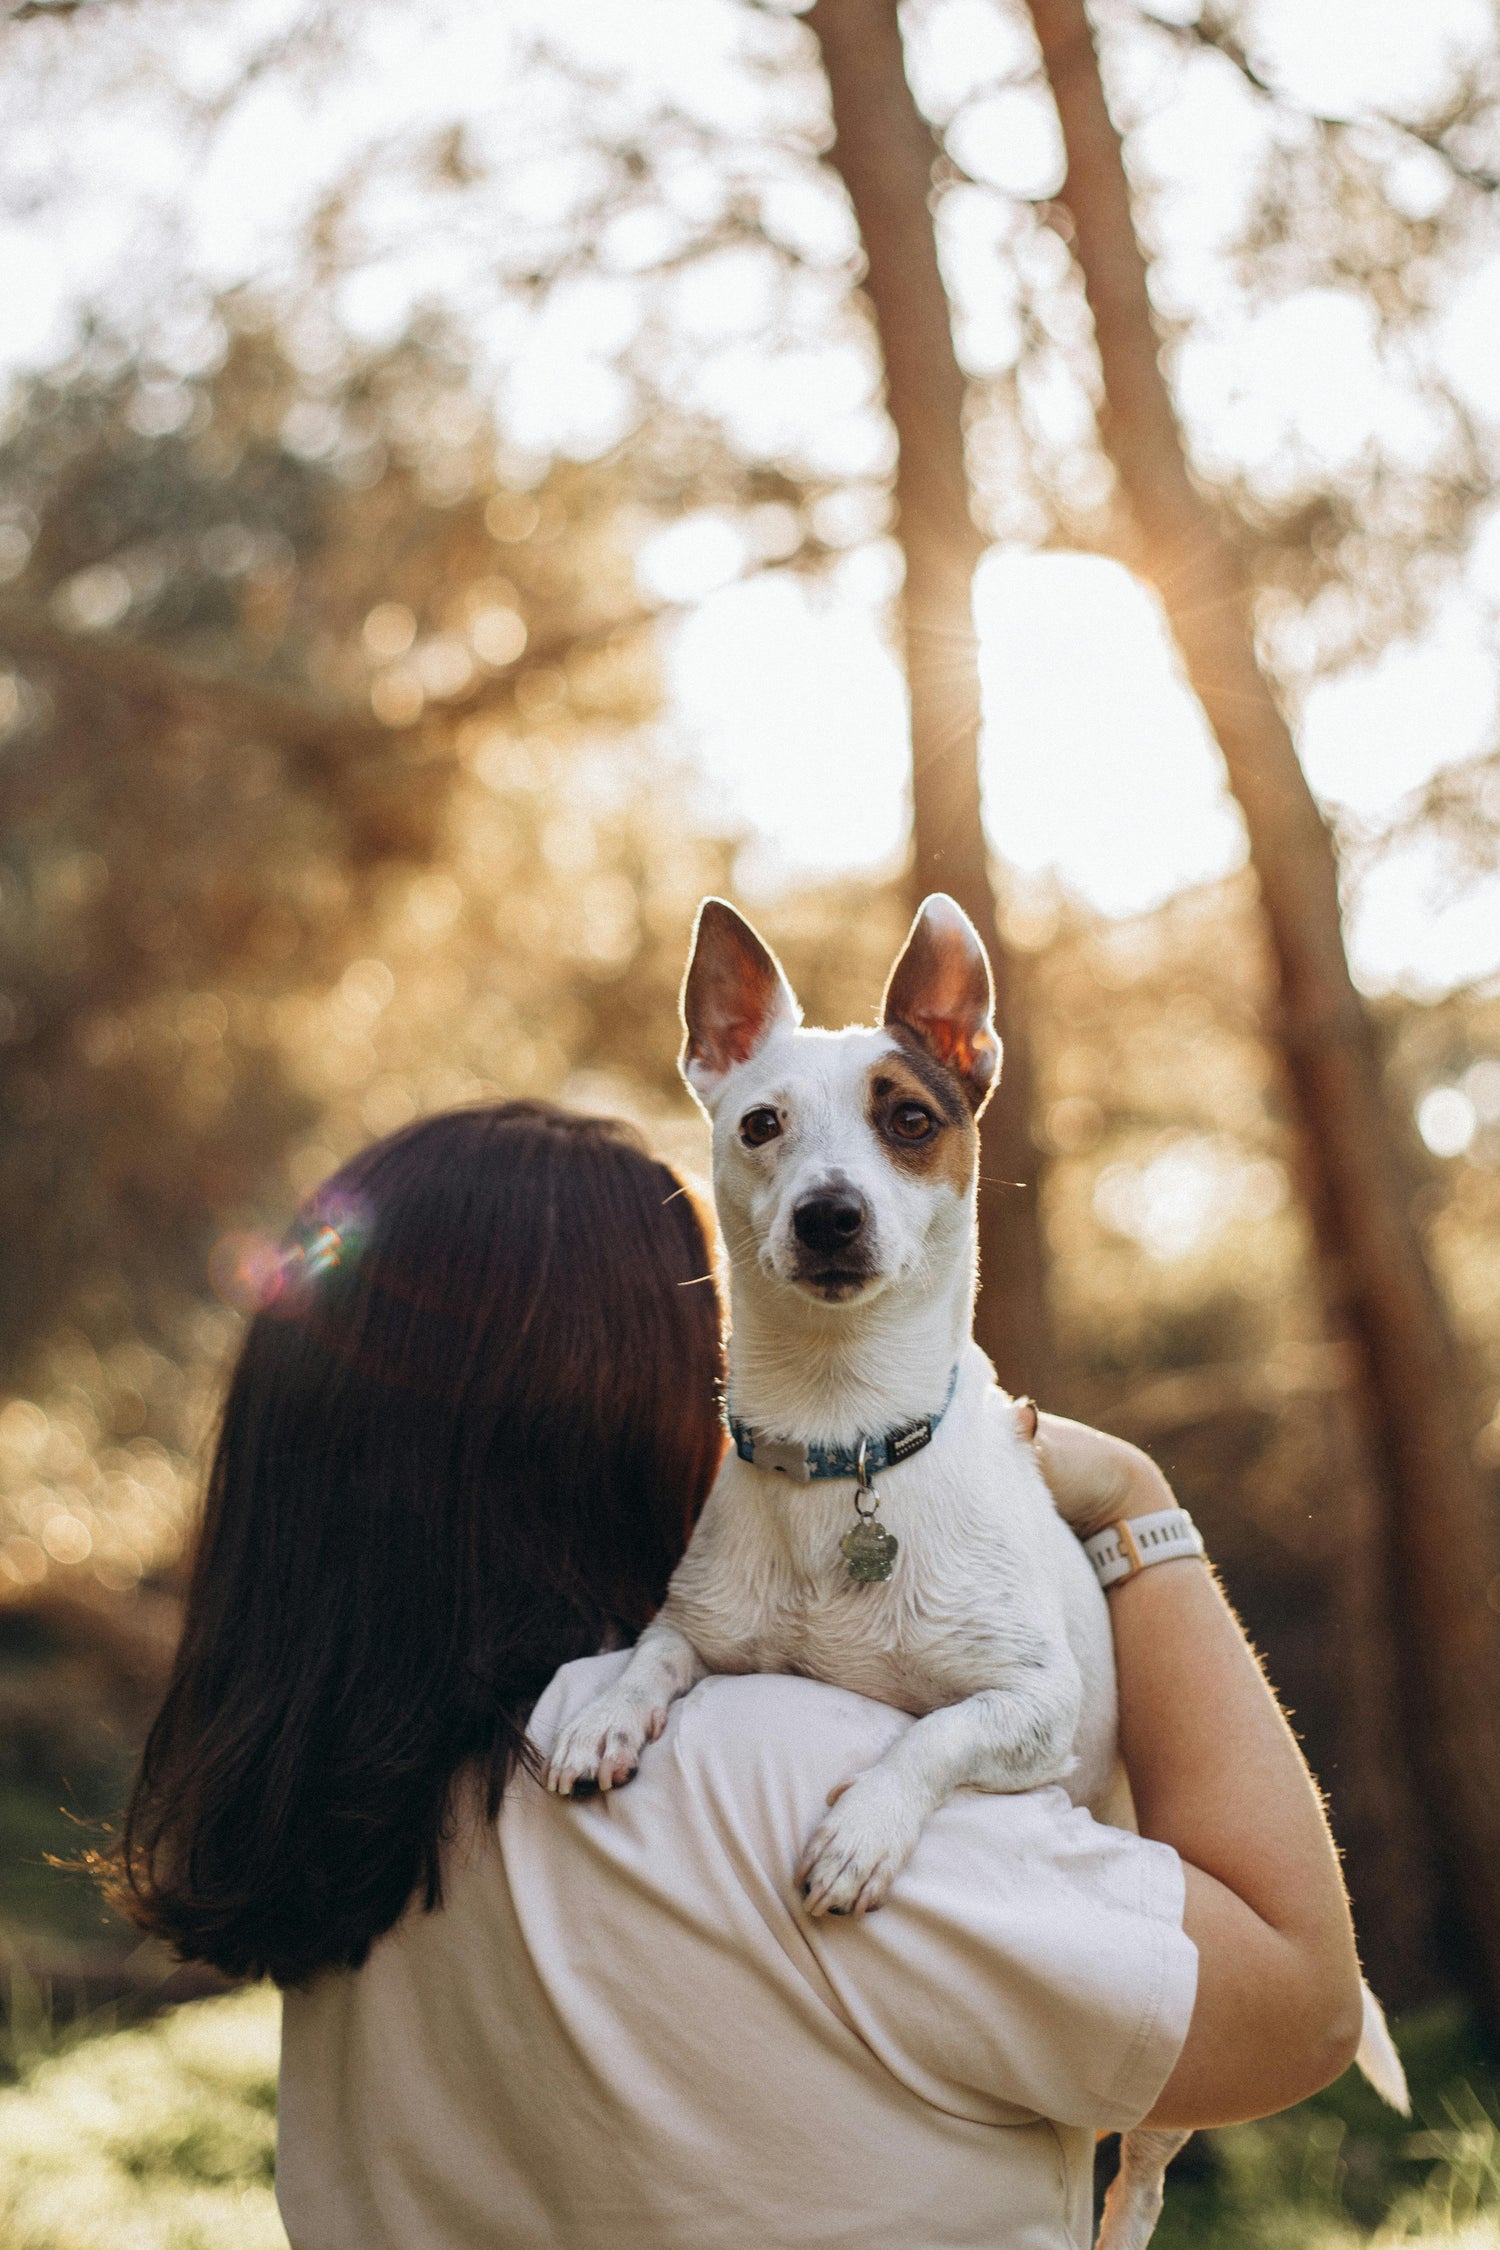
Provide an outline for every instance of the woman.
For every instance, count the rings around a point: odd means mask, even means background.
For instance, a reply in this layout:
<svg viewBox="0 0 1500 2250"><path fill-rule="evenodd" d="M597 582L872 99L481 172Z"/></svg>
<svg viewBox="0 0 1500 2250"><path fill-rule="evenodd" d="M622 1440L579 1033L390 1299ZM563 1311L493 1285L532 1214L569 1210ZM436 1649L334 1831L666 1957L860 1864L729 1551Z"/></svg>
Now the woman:
<svg viewBox="0 0 1500 2250"><path fill-rule="evenodd" d="M176 1674L147 1749L121 1846L127 1909L185 1954L286 1986L278 2190L293 2250L672 2250L845 2244L871 2250L988 2244L1054 2250L1087 2242L1093 2132L1140 2122L1194 2126L1281 2107L1336 2075L1354 2051L1358 1984L1339 1875L1310 1780L1234 1623L1199 1563L1163 1564L1114 1592L1124 1746L1143 1836L1100 1827L1055 1792L957 1799L937 1815L888 1907L863 1923L809 1920L790 1874L827 1794L886 1748L905 1716L804 1679L709 1679L680 1704L629 1789L579 1804L550 1798L535 1780L538 1750L602 1682L658 1602L718 1462L719 1326L704 1234L689 1199L623 1128L521 1104L432 1118L364 1153L325 1190L247 1337L226 1405ZM1160 1475L1132 1448L1044 1417L1043 1466L1082 1528L1163 1505Z"/></svg>

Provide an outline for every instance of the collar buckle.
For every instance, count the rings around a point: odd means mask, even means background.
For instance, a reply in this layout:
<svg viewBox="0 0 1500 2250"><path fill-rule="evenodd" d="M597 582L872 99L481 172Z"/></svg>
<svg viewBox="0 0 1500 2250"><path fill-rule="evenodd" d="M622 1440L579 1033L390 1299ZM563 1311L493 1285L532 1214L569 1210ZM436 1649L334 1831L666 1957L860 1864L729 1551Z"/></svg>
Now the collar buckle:
<svg viewBox="0 0 1500 2250"><path fill-rule="evenodd" d="M785 1475L793 1481L805 1484L813 1480L809 1449L804 1442L766 1438L756 1435L753 1444L753 1462L756 1467Z"/></svg>

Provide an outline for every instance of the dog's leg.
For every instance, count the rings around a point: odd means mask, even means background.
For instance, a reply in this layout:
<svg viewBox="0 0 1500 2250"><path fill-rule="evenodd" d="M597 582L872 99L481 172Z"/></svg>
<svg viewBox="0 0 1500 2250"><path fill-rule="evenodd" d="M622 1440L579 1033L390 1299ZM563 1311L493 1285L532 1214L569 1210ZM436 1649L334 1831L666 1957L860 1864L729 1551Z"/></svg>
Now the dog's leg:
<svg viewBox="0 0 1500 2250"><path fill-rule="evenodd" d="M553 1748L544 1776L549 1790L567 1796L583 1785L606 1791L627 1782L636 1772L642 1747L662 1733L669 1705L704 1676L705 1669L691 1643L674 1627L658 1620L643 1632L620 1679L589 1702L563 1730Z"/></svg>
<svg viewBox="0 0 1500 2250"><path fill-rule="evenodd" d="M810 1839L797 1872L811 1913L864 1913L882 1904L933 1811L962 1786L1005 1793L1043 1786L1070 1771L1083 1685L1070 1651L1061 1646L1013 1666L1015 1685L979 1693L921 1718L877 1764L833 1793L832 1810Z"/></svg>
<svg viewBox="0 0 1500 2250"><path fill-rule="evenodd" d="M1166 2131L1138 2128L1121 2136L1119 2170L1106 2195L1096 2250L1145 2250L1160 2215L1164 2197L1164 2176L1167 2166L1191 2136L1187 2131Z"/></svg>

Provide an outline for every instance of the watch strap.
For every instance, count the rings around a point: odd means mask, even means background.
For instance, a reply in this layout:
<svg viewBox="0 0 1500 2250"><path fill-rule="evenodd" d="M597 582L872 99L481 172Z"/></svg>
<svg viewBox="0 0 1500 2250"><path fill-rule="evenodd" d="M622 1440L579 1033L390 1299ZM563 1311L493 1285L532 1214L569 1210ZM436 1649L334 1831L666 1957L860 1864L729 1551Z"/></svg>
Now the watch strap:
<svg viewBox="0 0 1500 2250"><path fill-rule="evenodd" d="M1186 1510L1175 1507L1116 1522L1087 1538L1082 1544L1102 1588L1107 1588L1139 1573L1154 1564L1184 1558L1204 1558L1204 1543Z"/></svg>

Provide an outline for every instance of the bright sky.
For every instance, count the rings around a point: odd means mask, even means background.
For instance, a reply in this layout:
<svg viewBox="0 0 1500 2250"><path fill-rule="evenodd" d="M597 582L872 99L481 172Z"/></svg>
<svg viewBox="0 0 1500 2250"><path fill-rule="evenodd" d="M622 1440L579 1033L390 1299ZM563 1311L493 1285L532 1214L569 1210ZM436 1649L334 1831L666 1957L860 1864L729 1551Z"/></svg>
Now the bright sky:
<svg viewBox="0 0 1500 2250"><path fill-rule="evenodd" d="M0 369L44 362L64 343L69 305L90 289L145 311L179 271L227 281L277 272L289 234L353 149L380 135L464 116L508 156L507 227L540 229L573 186L562 119L515 110L517 41L543 26L629 98L670 98L721 129L752 130L807 106L795 73L759 81L742 66L743 15L725 0L503 0L371 0L352 67L326 84L269 75L207 150L185 141L163 90L118 94L115 73L153 40L170 75L207 87L291 12L294 0L220 0L216 11L155 0L140 8L39 28L27 54L59 57L51 80L12 70L0 94ZM1240 863L1244 838L1211 741L1180 676L1153 599L1116 566L1093 558L994 550L975 587L988 713L983 776L991 839L1017 868L1044 871L1109 913L1130 913ZM881 624L892 558L880 539L857 541L830 585L814 589L776 577L723 587L733 550L713 524L689 526L644 558L647 579L701 599L671 640L672 725L700 762L712 801L755 834L742 874L752 890L804 872L887 865L899 849L905 815L902 687ZM1240 208L1261 128L1251 104L1213 64L1158 84L1146 63L1131 66L1128 96L1146 118L1135 145L1157 183L1160 300L1208 315L1177 369L1182 396L1207 457L1271 462L1294 437L1313 457L1349 460L1375 431L1400 441L1404 400L1380 379L1365 308L1334 291L1312 292L1251 318L1230 298L1220 250ZM1295 718L1313 786L1330 802L1375 819L1440 766L1480 748L1496 718L1500 512L1427 635L1362 672L1311 688ZM741 262L686 282L675 307L685 390L729 413L751 437L854 472L878 469L884 436L857 351L825 329L834 290L807 298L804 335L770 359L755 269ZM1348 112L1415 101L1495 29L1485 0L1259 0L1256 52L1293 91ZM627 231L621 230L617 282L590 285L536 318L502 315L491 337L506 422L531 442L599 443L620 403L607 356L635 319ZM1351 945L1364 982L1432 987L1500 970L1500 877L1450 902L1430 856L1385 864L1354 905ZM473 304L497 241L495 214L464 224L377 166L365 195L371 254L340 292L340 316L371 333L394 327L423 295ZM923 93L946 110L1023 51L994 0L937 0L918 57ZM1045 194L1057 171L1055 121L1034 96L1013 92L975 103L961 128L968 168L1020 193ZM955 208L948 244L965 350L976 369L1001 359L1009 316L992 228L979 198ZM1500 258L1454 285L1438 347L1449 376L1480 412L1500 418ZM836 253L848 230L836 197L787 182L783 211L800 238Z"/></svg>
<svg viewBox="0 0 1500 2250"><path fill-rule="evenodd" d="M1031 875L1051 871L1064 886L1110 914L1128 915L1243 864L1245 833L1202 713L1184 683L1156 599L1118 565L1095 557L991 553L975 587L986 710L983 777L988 832L1006 861ZM677 634L670 664L677 712L719 804L760 839L742 873L749 889L770 889L797 872L890 864L900 853L907 814L903 681L877 616L855 599L822 601L781 579L711 595ZM1495 716L1496 674L1491 618L1477 603L1455 600L1422 643L1395 647L1378 662L1310 692L1298 732L1306 770L1324 800L1376 818L1442 765L1484 748ZM1445 864L1429 849L1388 857L1362 887L1351 916L1351 953L1366 986L1434 991L1500 970L1500 880L1451 891Z"/></svg>

